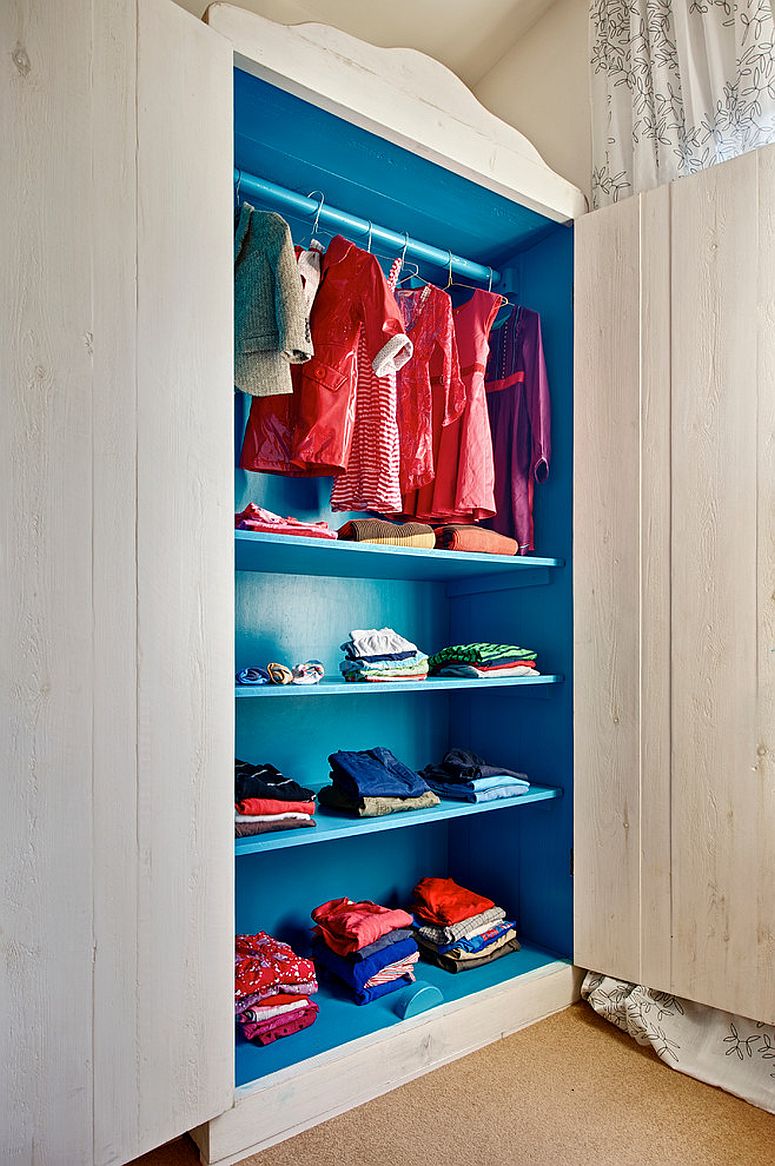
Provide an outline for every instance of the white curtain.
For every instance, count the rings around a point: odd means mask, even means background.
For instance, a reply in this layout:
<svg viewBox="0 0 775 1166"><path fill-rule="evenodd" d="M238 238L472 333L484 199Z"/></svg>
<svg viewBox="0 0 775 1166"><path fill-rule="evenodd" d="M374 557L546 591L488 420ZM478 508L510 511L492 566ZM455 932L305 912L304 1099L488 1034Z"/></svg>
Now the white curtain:
<svg viewBox="0 0 775 1166"><path fill-rule="evenodd" d="M590 0L590 45L593 139L592 204L601 206L736 156L751 149L775 141L775 45L774 0Z"/></svg>
<svg viewBox="0 0 775 1166"><path fill-rule="evenodd" d="M640 1045L650 1045L664 1062L678 1071L730 1092L769 1112L775 1113L775 1026L753 1021L667 994L589 971L582 986L581 994L599 1015L633 1037Z"/></svg>

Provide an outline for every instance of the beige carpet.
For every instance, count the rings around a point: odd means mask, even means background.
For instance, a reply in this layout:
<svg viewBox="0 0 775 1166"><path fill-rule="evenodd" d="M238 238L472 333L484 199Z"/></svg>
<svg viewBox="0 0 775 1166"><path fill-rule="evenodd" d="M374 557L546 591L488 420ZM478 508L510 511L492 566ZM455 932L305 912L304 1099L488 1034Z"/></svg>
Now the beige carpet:
<svg viewBox="0 0 775 1166"><path fill-rule="evenodd" d="M519 1166L774 1166L775 1160L775 1117L729 1095L680 1075L580 1004L247 1160L261 1166ZM183 1139L138 1160L144 1166L195 1166L199 1158L191 1143Z"/></svg>

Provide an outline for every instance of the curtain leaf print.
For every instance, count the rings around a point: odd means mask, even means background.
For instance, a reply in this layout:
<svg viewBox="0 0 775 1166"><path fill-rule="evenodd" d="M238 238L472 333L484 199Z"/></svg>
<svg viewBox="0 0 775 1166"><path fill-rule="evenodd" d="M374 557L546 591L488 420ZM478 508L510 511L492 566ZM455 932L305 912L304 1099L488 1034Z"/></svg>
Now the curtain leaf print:
<svg viewBox="0 0 775 1166"><path fill-rule="evenodd" d="M587 973L580 993L600 1016L634 1038L640 1045L650 1045L661 1059L673 1068L742 1097L768 1111L775 1112L775 1026L750 1020L637 984L596 973Z"/></svg>
<svg viewBox="0 0 775 1166"><path fill-rule="evenodd" d="M771 0L666 0L590 0L590 49L593 133L592 205L600 207L681 176L691 174L775 140L775 27Z"/></svg>

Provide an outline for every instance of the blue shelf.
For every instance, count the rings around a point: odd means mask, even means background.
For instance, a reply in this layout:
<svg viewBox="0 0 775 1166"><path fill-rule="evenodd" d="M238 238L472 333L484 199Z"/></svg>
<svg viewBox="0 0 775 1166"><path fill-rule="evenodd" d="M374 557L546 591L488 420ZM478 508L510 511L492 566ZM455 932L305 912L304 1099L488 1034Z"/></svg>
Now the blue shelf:
<svg viewBox="0 0 775 1166"><path fill-rule="evenodd" d="M529 791L522 795L476 804L443 800L439 805L420 810L395 813L375 818L352 818L321 807L317 807L315 815L317 826L313 829L309 827L235 839L235 856L318 843L389 830L420 826L430 823L455 819L470 815L516 808L537 802L555 799L562 796L562 789L532 785Z"/></svg>
<svg viewBox="0 0 775 1166"><path fill-rule="evenodd" d="M396 1002L403 993L399 991L364 1006L358 1006L330 981L324 980L314 998L320 1007L316 1022L308 1029L264 1047L245 1042L238 1033L236 1047L236 1086L242 1086L358 1039L402 1023L396 1011ZM565 965L570 962L528 944L523 944L521 950L483 967L455 974L422 962L416 965L417 980L439 988L447 1004L491 988L506 984L526 974L551 965Z"/></svg>
<svg viewBox="0 0 775 1166"><path fill-rule="evenodd" d="M520 586L526 583L548 581L549 570L564 565L561 559L524 556L508 556L406 547L395 547L372 544L250 532L237 530L235 534L235 570L240 571L297 575L444 582L492 576L511 586Z"/></svg>
<svg viewBox="0 0 775 1166"><path fill-rule="evenodd" d="M534 677L524 676L494 679L455 677L431 677L423 681L349 682L340 677L322 681L315 685L283 685L235 686L235 698L306 697L333 695L385 695L406 692L448 691L469 688L481 690L495 688L520 687L534 687L560 684L564 680L561 675L545 674Z"/></svg>

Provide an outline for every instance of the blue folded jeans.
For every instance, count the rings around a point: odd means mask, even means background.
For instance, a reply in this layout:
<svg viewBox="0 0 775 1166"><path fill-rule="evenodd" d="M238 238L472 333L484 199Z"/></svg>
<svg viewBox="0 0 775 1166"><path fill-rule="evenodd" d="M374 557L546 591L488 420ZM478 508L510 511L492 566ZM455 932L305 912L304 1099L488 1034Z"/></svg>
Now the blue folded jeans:
<svg viewBox="0 0 775 1166"><path fill-rule="evenodd" d="M354 800L366 797L418 797L427 791L428 787L424 779L397 759L389 749L379 747L365 751L339 751L329 756L333 783L342 792Z"/></svg>

